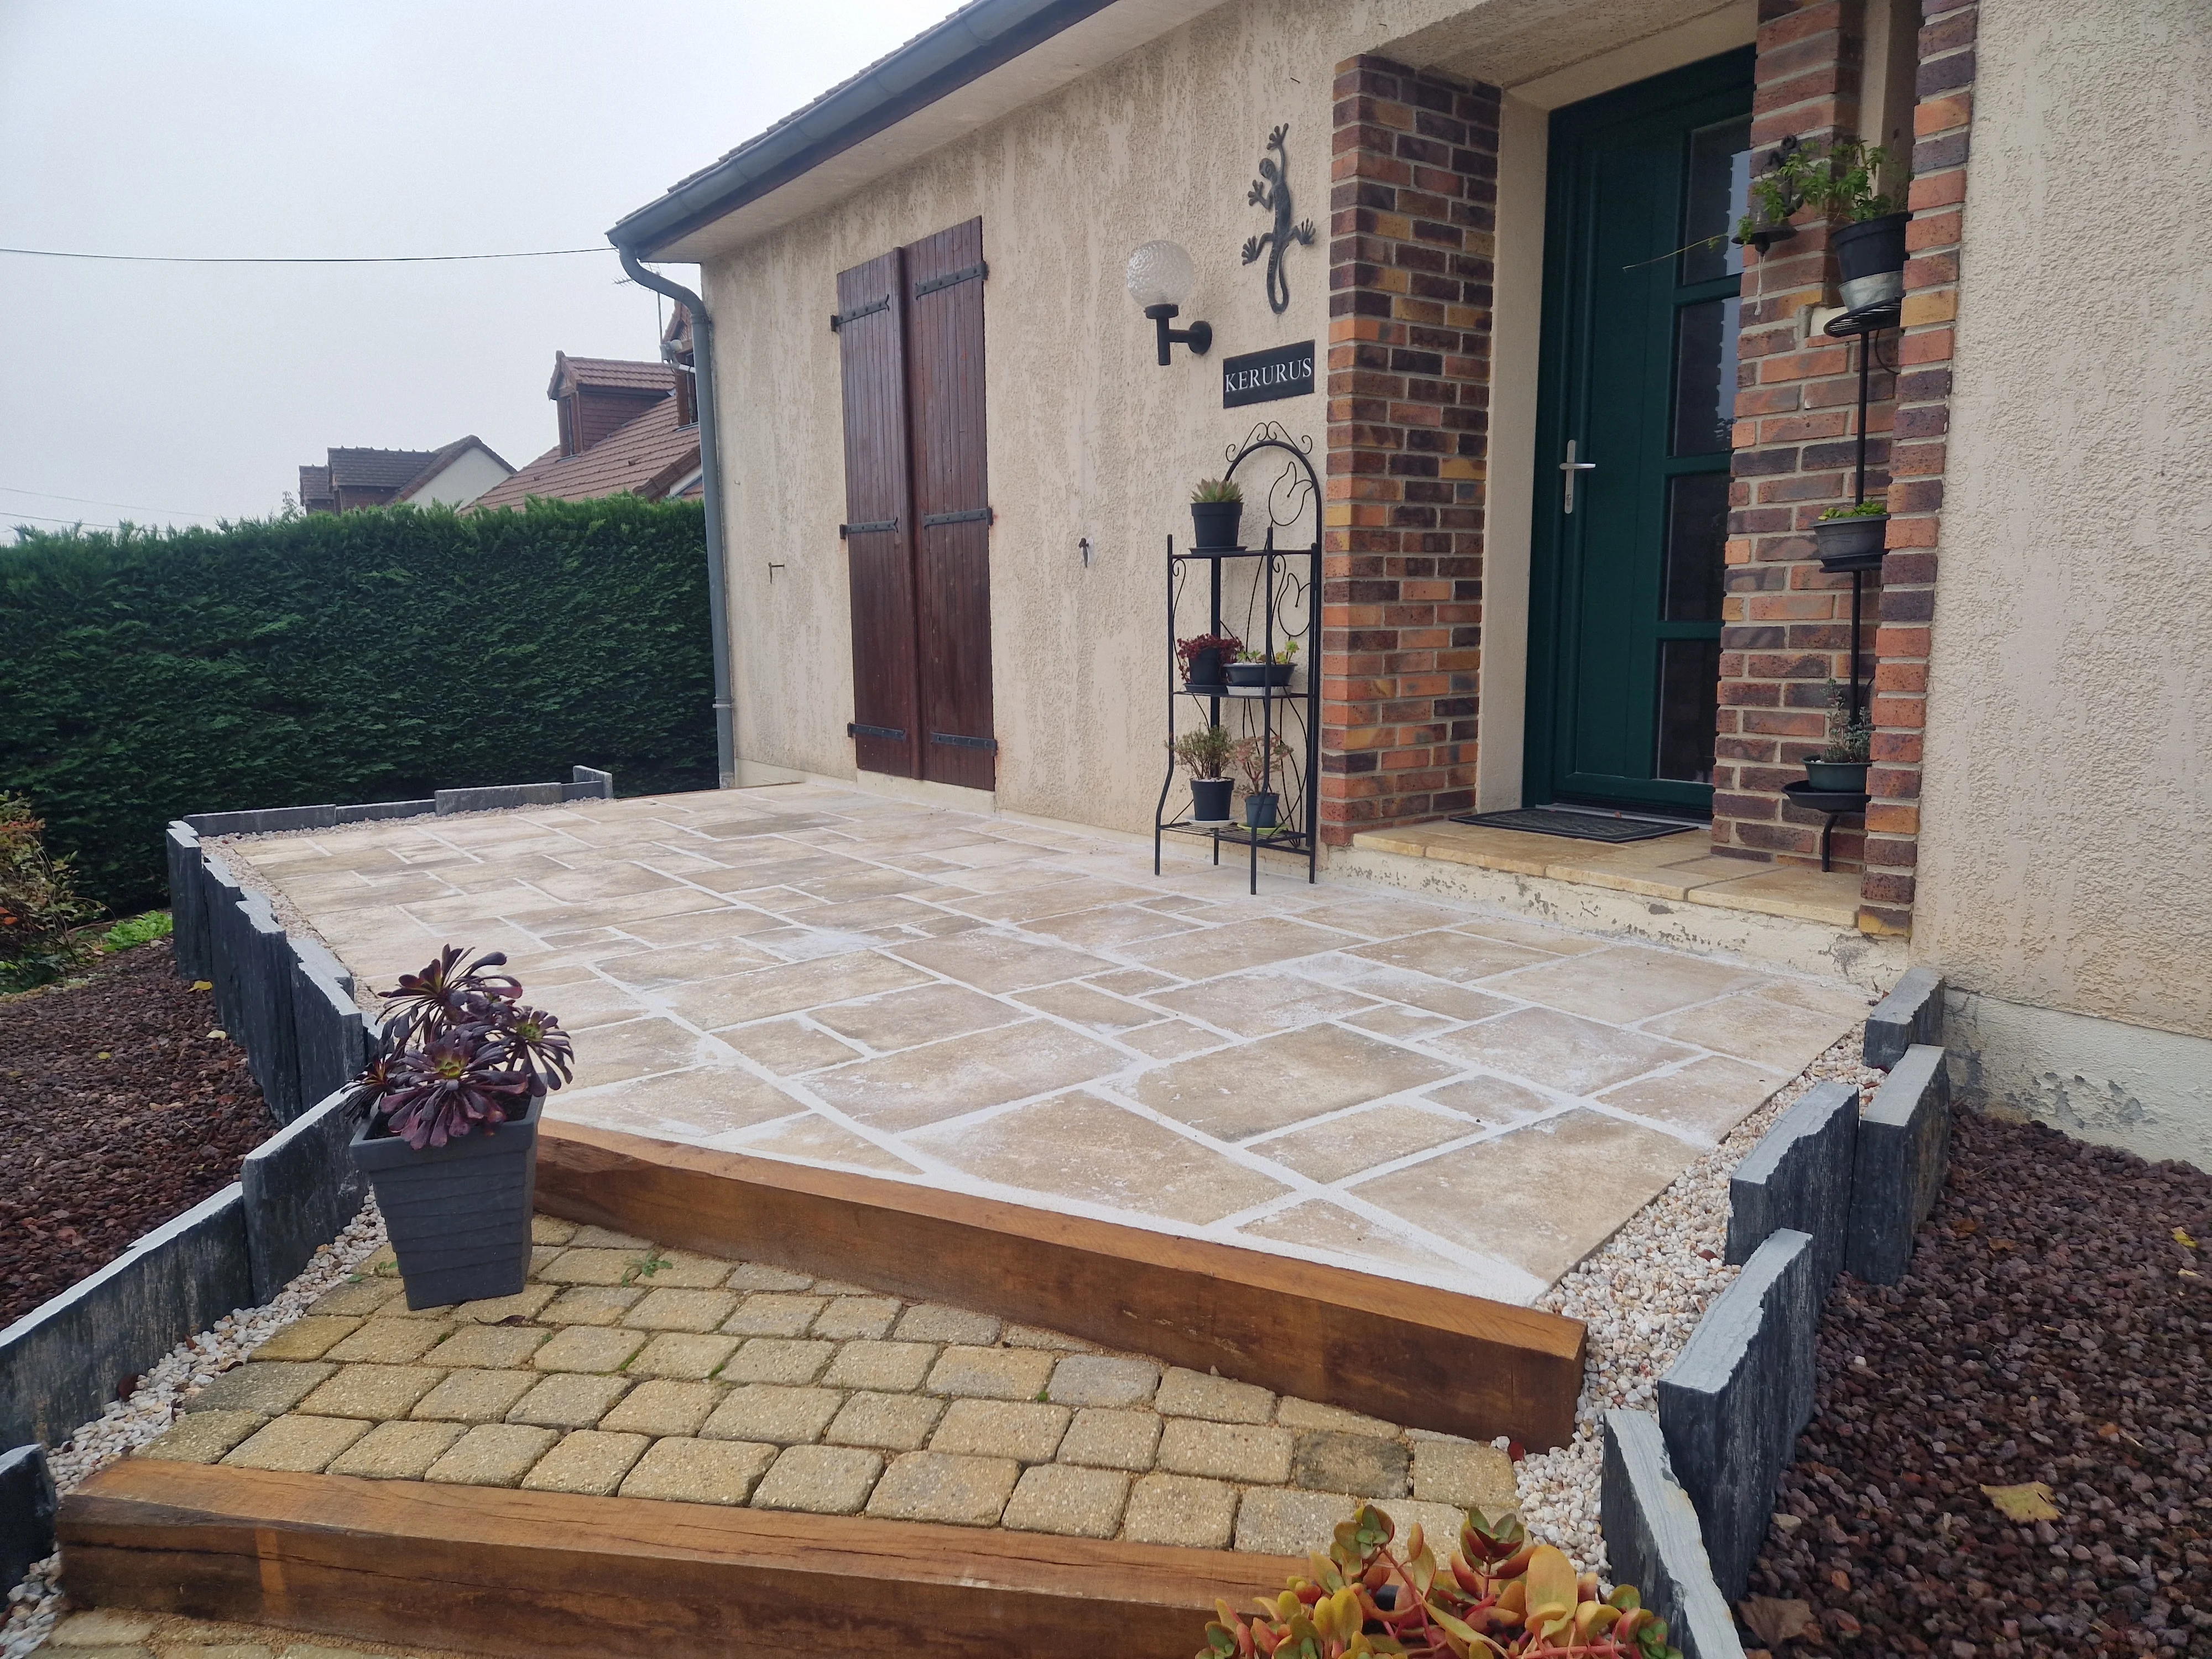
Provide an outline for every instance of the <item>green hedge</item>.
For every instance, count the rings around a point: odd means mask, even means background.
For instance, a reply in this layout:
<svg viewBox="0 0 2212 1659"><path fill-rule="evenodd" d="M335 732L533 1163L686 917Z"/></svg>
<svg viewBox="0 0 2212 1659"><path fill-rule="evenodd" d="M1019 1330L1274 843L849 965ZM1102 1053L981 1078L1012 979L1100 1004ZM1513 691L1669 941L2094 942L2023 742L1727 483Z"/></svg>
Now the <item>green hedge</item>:
<svg viewBox="0 0 2212 1659"><path fill-rule="evenodd" d="M712 787L715 780L703 513L698 502L653 503L619 497L459 517L447 510L380 509L186 531L29 535L0 553L0 787L27 793L46 819L49 846L76 856L79 888L124 915L164 902L163 824L185 813L426 797L435 788L568 779L575 763L612 770L624 794Z"/></svg>

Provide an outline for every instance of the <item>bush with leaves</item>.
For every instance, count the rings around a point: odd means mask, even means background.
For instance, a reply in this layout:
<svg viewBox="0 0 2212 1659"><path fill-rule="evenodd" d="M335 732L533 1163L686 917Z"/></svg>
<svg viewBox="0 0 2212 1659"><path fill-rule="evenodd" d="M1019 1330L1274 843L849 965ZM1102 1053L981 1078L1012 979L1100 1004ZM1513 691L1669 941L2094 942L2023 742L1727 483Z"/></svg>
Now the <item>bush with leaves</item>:
<svg viewBox="0 0 2212 1659"><path fill-rule="evenodd" d="M1875 189L1886 180L1889 156L1881 145L1869 146L1856 139L1839 139L1824 149L1787 137L1769 157L1769 169L1751 184L1751 198L1757 212L1741 218L1736 240L1749 244L1785 225L1797 212L1810 207L1825 216L1856 224L1892 212L1893 198Z"/></svg>
<svg viewBox="0 0 2212 1659"><path fill-rule="evenodd" d="M0 792L0 991L19 990L60 979L82 961L85 951L76 931L99 915L100 907L76 893L70 858L51 854L43 842L44 825L23 796Z"/></svg>
<svg viewBox="0 0 2212 1659"><path fill-rule="evenodd" d="M1578 1574L1567 1557L1554 1547L1531 1543L1515 1516L1492 1524L1479 1510L1469 1510L1457 1547L1440 1558L1417 1523L1397 1549L1392 1521L1371 1505L1363 1505L1355 1518L1338 1525L1328 1553L1311 1555L1312 1578L1294 1577L1279 1596L1260 1601L1254 1615L1242 1618L1223 1601L1196 1659L1366 1659L1367 1656L1407 1656L1414 1659L1680 1659L1663 1621L1642 1607L1637 1589L1625 1586L1601 1600L1595 1574Z"/></svg>

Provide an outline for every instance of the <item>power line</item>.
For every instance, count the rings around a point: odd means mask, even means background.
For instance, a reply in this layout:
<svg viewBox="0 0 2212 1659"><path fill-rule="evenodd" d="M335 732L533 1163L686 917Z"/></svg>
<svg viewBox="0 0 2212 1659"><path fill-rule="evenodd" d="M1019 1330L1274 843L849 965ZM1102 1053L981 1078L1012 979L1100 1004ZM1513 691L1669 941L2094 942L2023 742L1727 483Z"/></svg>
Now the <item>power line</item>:
<svg viewBox="0 0 2212 1659"><path fill-rule="evenodd" d="M426 256L277 257L246 256L148 256L9 247L0 247L0 254L109 262L182 264L369 264L405 263L434 263L515 259L615 252L611 245L594 247Z"/></svg>
<svg viewBox="0 0 2212 1659"><path fill-rule="evenodd" d="M87 498L14 486L0 485L0 493L20 494L44 499L112 507L138 511L167 513L201 518L218 517L222 515L190 509L179 509L135 503L128 503L97 498Z"/></svg>

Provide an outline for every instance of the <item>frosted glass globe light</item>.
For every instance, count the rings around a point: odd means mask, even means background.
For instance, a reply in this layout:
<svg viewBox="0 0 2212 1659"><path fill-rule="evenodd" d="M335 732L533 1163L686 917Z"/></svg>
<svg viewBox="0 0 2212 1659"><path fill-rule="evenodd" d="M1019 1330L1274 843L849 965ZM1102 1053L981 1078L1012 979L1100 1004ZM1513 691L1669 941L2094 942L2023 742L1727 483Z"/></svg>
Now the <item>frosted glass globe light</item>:
<svg viewBox="0 0 2212 1659"><path fill-rule="evenodd" d="M1129 258L1127 272L1127 289L1139 307L1183 305L1194 288L1196 273L1191 256L1178 242L1156 239L1136 248Z"/></svg>

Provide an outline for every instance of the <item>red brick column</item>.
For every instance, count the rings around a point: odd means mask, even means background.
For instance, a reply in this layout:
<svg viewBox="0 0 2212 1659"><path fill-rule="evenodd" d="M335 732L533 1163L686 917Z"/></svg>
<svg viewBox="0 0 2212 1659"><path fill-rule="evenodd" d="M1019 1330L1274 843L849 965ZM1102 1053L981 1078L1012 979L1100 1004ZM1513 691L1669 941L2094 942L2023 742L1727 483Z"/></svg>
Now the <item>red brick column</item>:
<svg viewBox="0 0 2212 1659"><path fill-rule="evenodd" d="M1880 617L1871 791L1860 919L1863 931L1909 933L1915 892L1923 737L1949 417L1949 403L1978 9L1973 0L1923 0L1915 121L1914 176L1909 201L1915 216L1908 228L1891 511Z"/></svg>
<svg viewBox="0 0 2212 1659"><path fill-rule="evenodd" d="M1856 343L1805 332L1806 307L1833 302L1836 276L1826 224L1809 218L1764 253L1746 255L1715 781L1713 839L1716 852L1794 862L1817 862L1821 816L1786 805L1782 789L1825 741L1826 682L1848 680L1851 670L1850 578L1820 572L1810 530L1824 508L1852 500L1858 387ZM1863 30L1857 0L1762 0L1752 139L1759 165L1786 137L1823 145L1858 130ZM1877 367L1869 390L1867 490L1877 494L1887 485L1893 376ZM1833 834L1835 862L1848 869L1861 861L1863 835L1846 821ZM1869 576L1861 645L1870 647L1881 588Z"/></svg>
<svg viewBox="0 0 2212 1659"><path fill-rule="evenodd" d="M1498 90L1364 56L1339 66L1334 91L1322 613L1321 823L1325 841L1341 845L1364 827L1470 810L1474 802L1498 104Z"/></svg>

